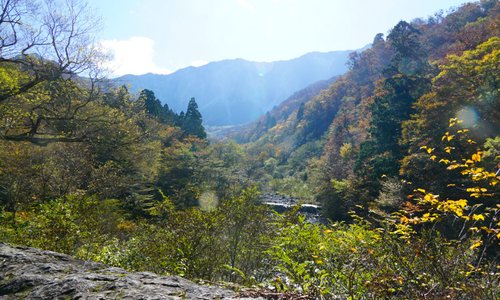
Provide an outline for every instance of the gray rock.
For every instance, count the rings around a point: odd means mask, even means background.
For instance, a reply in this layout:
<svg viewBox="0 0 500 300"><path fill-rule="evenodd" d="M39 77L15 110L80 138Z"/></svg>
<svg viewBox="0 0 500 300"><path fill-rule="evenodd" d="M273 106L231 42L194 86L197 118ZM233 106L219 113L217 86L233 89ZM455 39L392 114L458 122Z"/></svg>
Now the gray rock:
<svg viewBox="0 0 500 300"><path fill-rule="evenodd" d="M139 299L240 299L235 292L217 287L199 285L183 278L172 276L161 276L146 272L129 272L120 268L111 267L98 263L78 260L64 254L27 247L15 247L0 242L0 299Z"/></svg>

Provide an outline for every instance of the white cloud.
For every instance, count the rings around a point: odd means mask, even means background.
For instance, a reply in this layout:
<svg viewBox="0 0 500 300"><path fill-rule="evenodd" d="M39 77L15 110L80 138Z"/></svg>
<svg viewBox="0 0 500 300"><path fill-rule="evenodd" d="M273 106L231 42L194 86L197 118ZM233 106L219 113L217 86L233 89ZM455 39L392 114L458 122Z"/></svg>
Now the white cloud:
<svg viewBox="0 0 500 300"><path fill-rule="evenodd" d="M204 65L208 64L208 61L202 60L195 60L190 63L191 66L196 67L200 67Z"/></svg>
<svg viewBox="0 0 500 300"><path fill-rule="evenodd" d="M119 76L127 74L133 74L138 75L147 73L166 74L172 73L171 70L159 67L155 64L153 59L154 55L154 42L152 39L145 37L131 37L126 40L105 40L101 41L101 45L104 51L110 56L110 60L104 64L104 67L110 70L113 76Z"/></svg>

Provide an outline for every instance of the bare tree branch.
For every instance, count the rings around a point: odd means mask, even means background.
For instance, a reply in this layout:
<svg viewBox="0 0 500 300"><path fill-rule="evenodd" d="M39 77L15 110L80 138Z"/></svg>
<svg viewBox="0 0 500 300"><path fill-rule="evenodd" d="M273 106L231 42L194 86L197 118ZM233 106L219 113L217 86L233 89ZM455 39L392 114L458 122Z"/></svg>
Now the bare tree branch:
<svg viewBox="0 0 500 300"><path fill-rule="evenodd" d="M20 84L18 89L0 93L0 103L4 102L11 97L27 92L43 81L50 81L61 77L90 76L94 75L102 57L92 39L92 34L100 24L90 12L86 4L79 0L0 0L0 6L2 10L0 17L0 64L13 64L31 76Z"/></svg>

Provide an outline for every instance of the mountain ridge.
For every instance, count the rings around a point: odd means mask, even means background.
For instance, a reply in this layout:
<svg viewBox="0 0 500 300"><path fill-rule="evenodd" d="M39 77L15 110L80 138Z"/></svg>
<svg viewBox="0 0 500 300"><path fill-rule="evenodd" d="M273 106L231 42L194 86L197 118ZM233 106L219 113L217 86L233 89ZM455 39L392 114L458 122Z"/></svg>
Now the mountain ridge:
<svg viewBox="0 0 500 300"><path fill-rule="evenodd" d="M206 125L235 125L247 123L256 120L295 92L315 82L345 73L347 69L346 63L352 50L345 51L311 52L290 60L282 60L271 62L254 62L240 58L211 62L205 65L198 67L189 66L167 75L149 73L142 75L125 75L114 79L114 83L130 85L131 92L138 92L143 89L152 90L161 101L177 112L184 110L190 98L195 96Z"/></svg>

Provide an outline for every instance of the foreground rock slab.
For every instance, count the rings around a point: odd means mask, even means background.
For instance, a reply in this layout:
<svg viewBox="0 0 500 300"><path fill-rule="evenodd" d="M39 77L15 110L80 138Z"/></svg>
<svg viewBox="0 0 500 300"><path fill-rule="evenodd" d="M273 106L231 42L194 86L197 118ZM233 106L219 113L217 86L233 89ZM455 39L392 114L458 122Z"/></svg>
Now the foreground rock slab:
<svg viewBox="0 0 500 300"><path fill-rule="evenodd" d="M152 273L144 272L133 273L120 268L111 267L98 263L78 260L64 254L27 247L15 247L0 242L0 299L251 299L249 298L240 298L232 291L216 287L198 285L188 280L173 276L160 276Z"/></svg>

